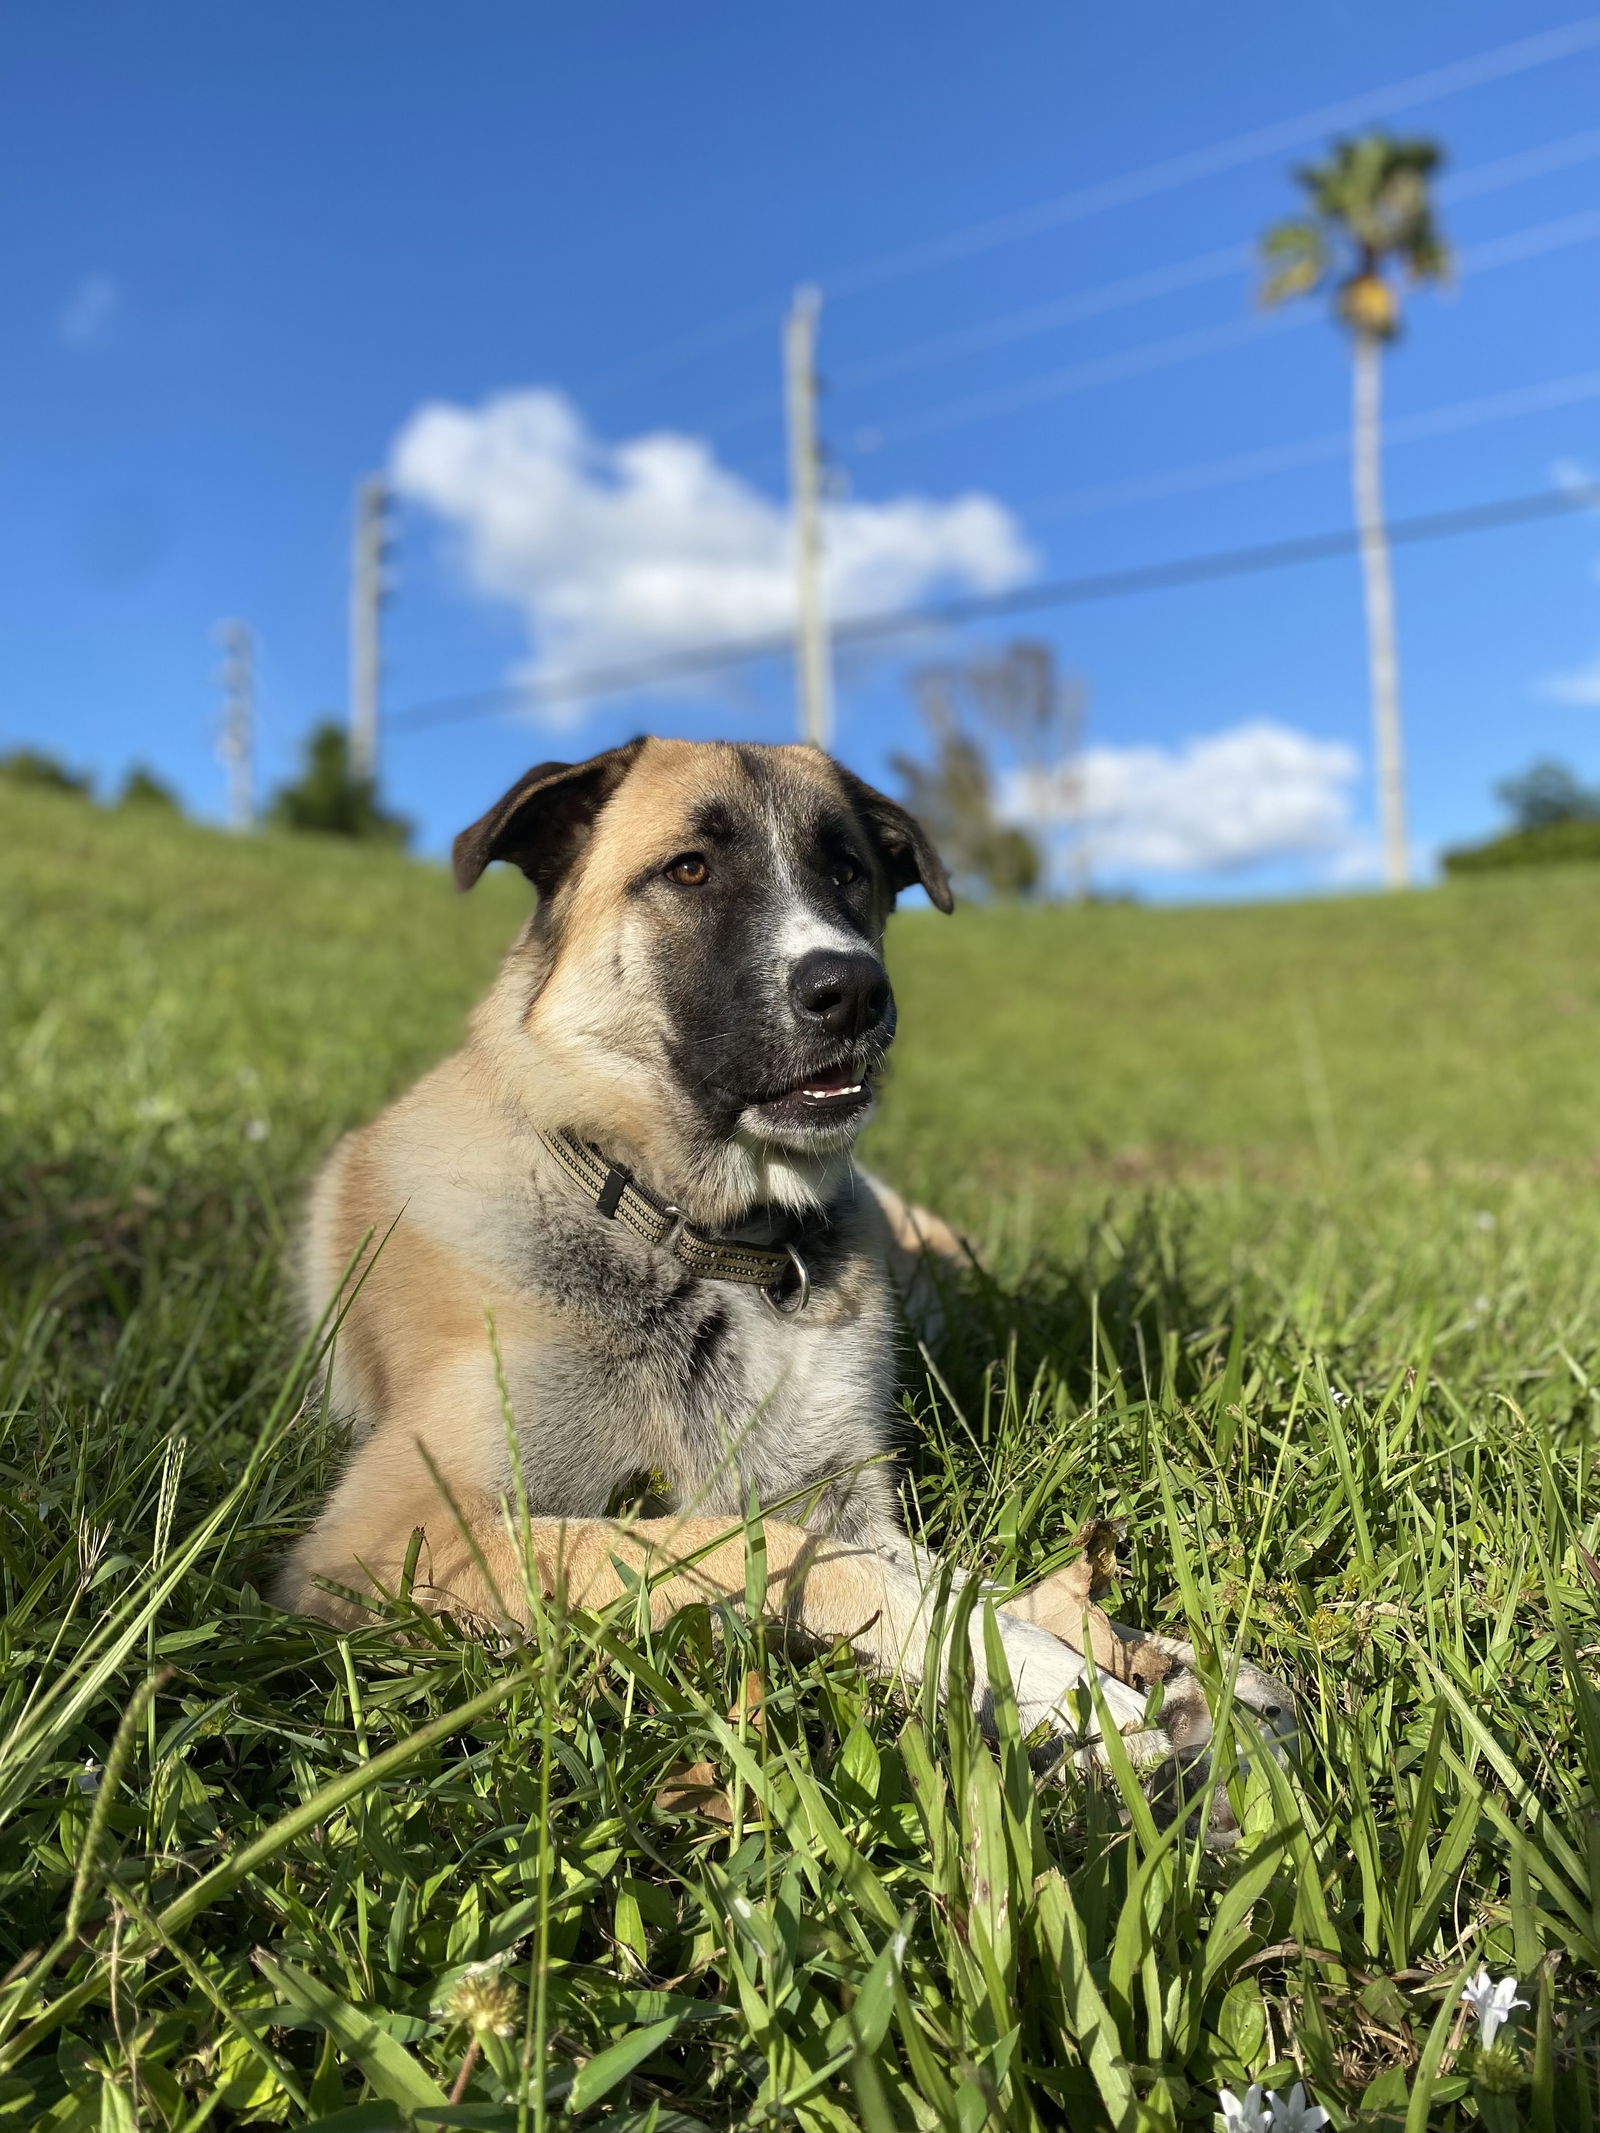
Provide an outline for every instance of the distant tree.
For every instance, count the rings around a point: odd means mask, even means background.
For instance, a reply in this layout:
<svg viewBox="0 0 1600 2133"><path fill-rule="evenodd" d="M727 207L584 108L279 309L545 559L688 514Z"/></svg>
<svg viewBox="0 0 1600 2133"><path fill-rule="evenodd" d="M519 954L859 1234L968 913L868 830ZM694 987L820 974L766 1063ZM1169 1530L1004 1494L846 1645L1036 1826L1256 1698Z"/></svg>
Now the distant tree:
<svg viewBox="0 0 1600 2133"><path fill-rule="evenodd" d="M992 771L981 743L961 727L947 670L927 670L915 679L920 709L934 746L931 762L898 753L890 759L910 808L926 826L958 883L1005 898L1026 897L1038 887L1043 872L1040 849L1026 831L1000 820L994 805Z"/></svg>
<svg viewBox="0 0 1600 2133"><path fill-rule="evenodd" d="M41 751L23 746L0 757L0 779L15 785L84 797L91 796L92 780L88 775L71 771L57 759Z"/></svg>
<svg viewBox="0 0 1600 2133"><path fill-rule="evenodd" d="M1544 829L1561 822L1600 820L1600 789L1585 788L1566 764L1547 759L1535 762L1526 772L1496 784L1495 796L1513 816L1515 828L1520 831Z"/></svg>
<svg viewBox="0 0 1600 2133"><path fill-rule="evenodd" d="M1047 642L1019 639L1007 643L998 658L975 660L954 671L956 686L971 698L985 726L1007 738L1019 757L1021 806L1041 854L1049 852L1055 827L1065 828L1068 893L1075 903L1090 897L1089 863L1083 747L1086 693L1081 677L1059 673L1054 648Z"/></svg>
<svg viewBox="0 0 1600 2133"><path fill-rule="evenodd" d="M1526 865L1600 861L1600 788L1585 788L1567 765L1547 759L1533 763L1526 772L1498 783L1494 793L1513 818L1512 828L1476 846L1456 848L1442 854L1445 873L1459 875Z"/></svg>
<svg viewBox="0 0 1600 2133"><path fill-rule="evenodd" d="M379 841L404 846L409 840L412 825L380 808L374 779L354 775L350 764L346 729L330 718L315 726L307 739L304 768L300 778L282 787L272 799L268 820L295 830Z"/></svg>
<svg viewBox="0 0 1600 2133"><path fill-rule="evenodd" d="M1272 305L1332 286L1334 315L1350 333L1353 357L1352 465L1355 508L1364 576L1370 676L1387 885L1405 886L1407 862L1398 670L1391 577L1381 495L1380 436L1381 355L1401 330L1401 298L1390 276L1397 267L1414 283L1445 278L1449 256L1435 220L1429 185L1442 157L1436 143L1373 132L1354 140L1336 140L1326 162L1301 167L1293 173L1308 197L1308 211L1268 229L1260 245L1267 274L1261 300Z"/></svg>
<svg viewBox="0 0 1600 2133"><path fill-rule="evenodd" d="M174 790L142 764L136 764L128 770L115 804L120 807L145 807L163 810L177 814L182 812L181 804Z"/></svg>

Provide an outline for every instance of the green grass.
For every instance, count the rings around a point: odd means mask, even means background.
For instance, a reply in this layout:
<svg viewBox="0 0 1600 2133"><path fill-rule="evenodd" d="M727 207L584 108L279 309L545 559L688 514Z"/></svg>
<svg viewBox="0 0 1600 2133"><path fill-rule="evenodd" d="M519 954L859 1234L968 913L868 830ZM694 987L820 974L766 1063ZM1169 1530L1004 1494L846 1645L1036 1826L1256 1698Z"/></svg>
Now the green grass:
<svg viewBox="0 0 1600 2133"><path fill-rule="evenodd" d="M1600 1731L1594 1470L1600 1341L1600 869L1506 875L1403 898L1229 911L909 914L894 930L905 1043L871 1159L981 1235L985 1267L952 1296L950 1335L906 1388L906 1457L930 1531L955 1554L1019 1577L1055 1560L1090 1511L1131 1521L1121 1614L1194 1633L1221 1673L1238 1647L1294 1680L1308 1720L1302 1765L1237 1781L1248 1836L1224 1858L1150 1822L1134 1789L1037 1786L1019 1742L979 1743L960 1706L906 1712L835 1653L780 1654L757 1628L691 1611L653 1638L626 1617L544 1626L522 1651L493 1651L435 1623L343 1641L272 1614L256 1595L338 1458L290 1312L283 1256L318 1151L448 1045L524 906L521 884L496 878L462 901L435 871L309 839L252 842L0 791L0 2128L525 2126L1150 2127L1212 2124L1218 2087L1304 2077L1340 2127L1590 2127L1600 2106ZM1504 2094L1456 2030L1458 1981L1479 1960L1522 1981ZM662 1815L652 1802L667 1772L702 1759L728 1781L734 1826ZM487 1960L490 2027L472 2049L458 1975ZM732 1718L748 1670L765 1681L761 1722Z"/></svg>

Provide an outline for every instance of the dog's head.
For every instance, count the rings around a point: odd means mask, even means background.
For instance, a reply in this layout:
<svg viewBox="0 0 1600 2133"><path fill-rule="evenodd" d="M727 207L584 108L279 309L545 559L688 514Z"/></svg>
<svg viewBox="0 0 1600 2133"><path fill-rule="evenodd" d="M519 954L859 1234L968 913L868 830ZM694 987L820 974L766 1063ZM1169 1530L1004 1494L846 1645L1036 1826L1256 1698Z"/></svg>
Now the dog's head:
<svg viewBox="0 0 1600 2133"><path fill-rule="evenodd" d="M671 1190L696 1189L703 1210L721 1220L760 1199L810 1200L870 1113L875 1079L895 1033L895 1005L881 954L884 923L899 891L920 882L941 911L953 904L945 872L923 829L905 810L812 748L637 740L577 765L546 763L532 770L454 843L456 881L467 889L494 859L516 864L538 887L540 903L499 991L495 1021L501 1045L531 1046L541 1122L566 1124L603 1144L621 1145Z"/></svg>

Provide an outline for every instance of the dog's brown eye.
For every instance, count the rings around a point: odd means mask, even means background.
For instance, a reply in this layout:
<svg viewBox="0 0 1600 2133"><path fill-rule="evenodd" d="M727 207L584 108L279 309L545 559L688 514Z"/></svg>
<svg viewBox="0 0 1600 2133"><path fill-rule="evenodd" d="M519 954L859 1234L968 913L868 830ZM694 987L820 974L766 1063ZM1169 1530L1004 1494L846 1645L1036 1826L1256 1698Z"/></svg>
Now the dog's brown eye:
<svg viewBox="0 0 1600 2133"><path fill-rule="evenodd" d="M861 879L861 869L857 862L852 859L846 858L835 862L831 871L833 881L838 886L848 886Z"/></svg>
<svg viewBox="0 0 1600 2133"><path fill-rule="evenodd" d="M669 864L665 871L668 880L682 886L695 887L704 885L709 879L709 866L703 855L696 852L681 854Z"/></svg>

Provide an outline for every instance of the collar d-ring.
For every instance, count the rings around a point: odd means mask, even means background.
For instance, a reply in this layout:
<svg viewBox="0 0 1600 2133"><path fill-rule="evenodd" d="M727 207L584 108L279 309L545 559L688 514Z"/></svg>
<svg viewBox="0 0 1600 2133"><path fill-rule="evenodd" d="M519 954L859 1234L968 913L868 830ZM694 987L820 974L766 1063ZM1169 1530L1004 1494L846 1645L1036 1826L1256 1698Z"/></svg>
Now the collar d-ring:
<svg viewBox="0 0 1600 2133"><path fill-rule="evenodd" d="M786 1317L798 1315L805 1310L809 1302L811 1291L809 1272L803 1259L791 1243L782 1247L786 1254L795 1279L792 1289L786 1283L780 1293L777 1284L762 1288L761 1293L764 1300L777 1316Z"/></svg>

